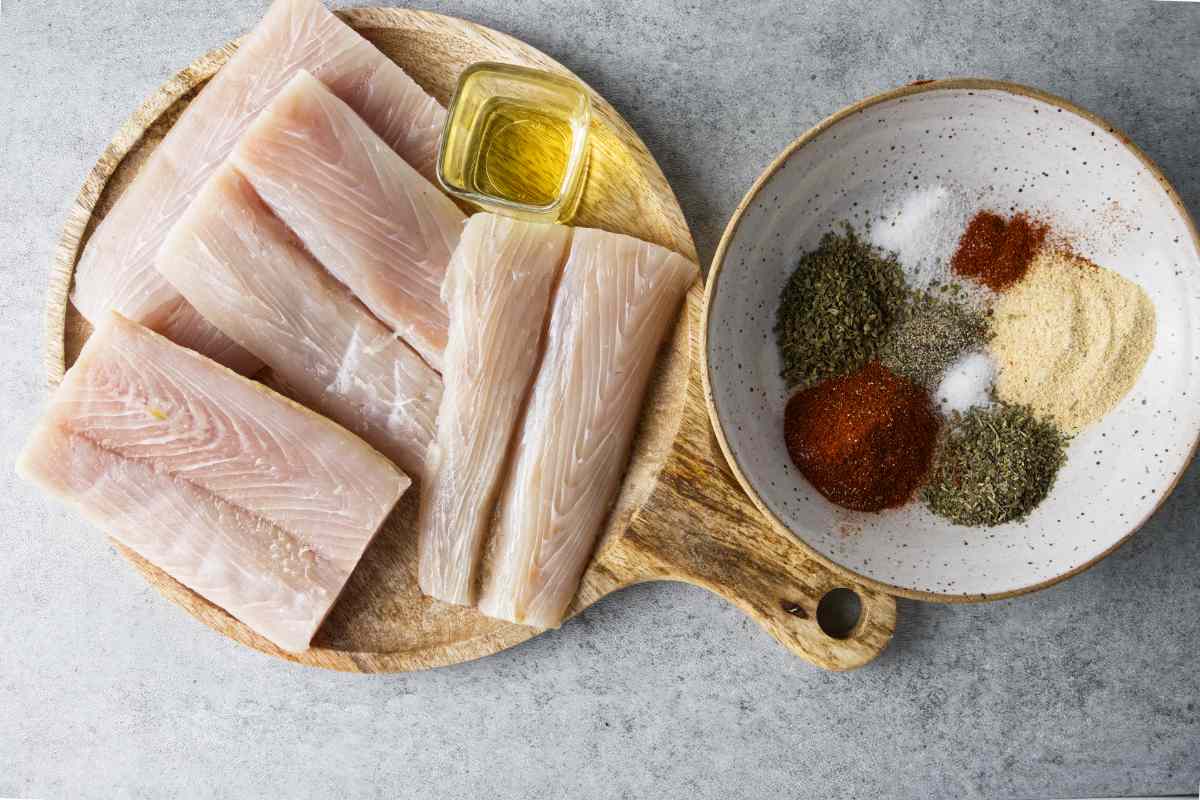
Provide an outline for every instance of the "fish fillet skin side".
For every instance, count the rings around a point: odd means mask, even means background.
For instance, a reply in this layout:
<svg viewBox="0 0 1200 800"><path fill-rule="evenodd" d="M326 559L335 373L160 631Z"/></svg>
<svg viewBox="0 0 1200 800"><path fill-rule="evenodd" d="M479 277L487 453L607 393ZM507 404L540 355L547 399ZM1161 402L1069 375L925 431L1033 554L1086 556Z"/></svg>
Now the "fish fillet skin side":
<svg viewBox="0 0 1200 800"><path fill-rule="evenodd" d="M443 290L449 313L450 327L445 357L443 400L438 414L436 443L430 448L418 522L420 550L418 580L422 592L445 602L466 605L474 603L479 563L510 446L540 357L543 331L551 296L568 251L572 229L560 225L525 222L481 212L470 218L449 266Z"/></svg>
<svg viewBox="0 0 1200 800"><path fill-rule="evenodd" d="M311 411L113 312L91 337L55 393L17 462L18 473L74 508L108 534L286 651L303 651L332 606L369 543L410 482L393 464L352 434Z"/></svg>
<svg viewBox="0 0 1200 800"><path fill-rule="evenodd" d="M292 397L357 434L412 475L423 474L427 449L434 437L442 387L441 377L365 308L352 294L319 266L285 224L271 213L245 178L229 163L217 171L170 233L162 250L159 267L179 292L215 326L274 370Z"/></svg>
<svg viewBox="0 0 1200 800"><path fill-rule="evenodd" d="M433 180L437 148L446 112L392 61L315 0L276 0L256 28L244 37L235 53L184 111L89 238L75 271L72 300L79 312L96 325L111 308L247 375L259 366L254 358L216 331L191 309L154 268L154 260L165 236L209 176L226 158L249 124L300 68L312 73L357 111L390 146Z"/></svg>
<svg viewBox="0 0 1200 800"><path fill-rule="evenodd" d="M449 322L440 292L449 260L461 234L466 217L450 199L388 147L352 109L304 71L298 72L251 126L230 157L269 207L291 228L325 269L345 285L381 320L399 334L440 373Z"/></svg>
<svg viewBox="0 0 1200 800"><path fill-rule="evenodd" d="M676 253L630 237L591 229L576 229L567 263L552 306L545 352L519 433L506 486L498 505L498 521L479 609L488 616L537 627L557 627L574 596L621 483L642 404L660 345L677 316L682 298L699 273L695 265Z"/></svg>

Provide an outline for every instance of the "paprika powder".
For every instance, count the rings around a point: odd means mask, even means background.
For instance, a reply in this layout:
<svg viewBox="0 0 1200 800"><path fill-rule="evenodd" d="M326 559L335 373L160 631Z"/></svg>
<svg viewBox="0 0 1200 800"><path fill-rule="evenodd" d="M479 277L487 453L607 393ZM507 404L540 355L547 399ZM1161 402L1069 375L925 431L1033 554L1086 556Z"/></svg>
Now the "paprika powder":
<svg viewBox="0 0 1200 800"><path fill-rule="evenodd" d="M786 445L792 461L809 482L827 499L845 508L862 511L876 511L905 504L921 484L931 462L940 422L933 410L928 394L918 385L889 371L875 360L856 372L820 383L793 396L786 407L784 424Z"/></svg>
<svg viewBox="0 0 1200 800"><path fill-rule="evenodd" d="M1022 278L1047 235L1049 227L1019 212L1010 221L992 211L979 211L970 221L960 240L951 262L952 271L961 276L973 279L996 292L1001 292Z"/></svg>

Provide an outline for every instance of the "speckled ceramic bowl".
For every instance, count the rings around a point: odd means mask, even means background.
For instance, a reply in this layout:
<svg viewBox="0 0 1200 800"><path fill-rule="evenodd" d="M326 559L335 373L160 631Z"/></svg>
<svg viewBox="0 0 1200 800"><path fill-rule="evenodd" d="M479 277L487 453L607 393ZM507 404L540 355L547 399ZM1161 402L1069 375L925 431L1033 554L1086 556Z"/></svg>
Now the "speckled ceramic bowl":
<svg viewBox="0 0 1200 800"><path fill-rule="evenodd" d="M834 567L896 594L929 600L964 601L996 599L1044 587L1093 565L1134 532L1169 494L1191 457L1200 431L1200 298L1200 240L1176 193L1151 161L1109 124L1059 98L1021 86L978 80L952 80L909 86L865 100L828 118L790 145L757 180L728 225L708 278L704 347L710 411L719 440L738 479L765 514ZM814 248L821 235L843 219L862 229L914 189L945 184L979 207L1030 211L1048 217L1082 255L1139 283L1156 303L1157 333L1153 351L1135 387L1113 411L1074 439L1051 496L1023 522L988 528L962 528L933 516L918 503L878 514L855 513L835 506L819 495L791 464L783 443L782 420L787 396L772 331L779 293L801 254Z"/></svg>

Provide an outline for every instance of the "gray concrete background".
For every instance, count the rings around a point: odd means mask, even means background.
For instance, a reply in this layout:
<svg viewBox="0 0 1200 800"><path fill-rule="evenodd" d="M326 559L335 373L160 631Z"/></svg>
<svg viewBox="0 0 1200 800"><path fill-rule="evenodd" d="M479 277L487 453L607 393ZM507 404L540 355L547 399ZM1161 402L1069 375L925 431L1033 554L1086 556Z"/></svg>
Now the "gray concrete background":
<svg viewBox="0 0 1200 800"><path fill-rule="evenodd" d="M277 662L223 640L156 596L94 531L15 480L10 463L44 397L40 326L46 268L69 202L111 133L157 84L198 55L250 27L264 7L260 0L5 0L0 18L0 326L4 464L0 480L0 796L69 797L642 797L1034 798L1195 792L1200 781L1200 537L1200 471L1192 469L1165 506L1132 542L1094 570L1036 596L978 607L944 607L903 602L895 643L875 664L850 675L825 674L788 655L737 611L696 588L652 584L617 594L558 631L481 662L421 674L368 677L321 673ZM642 134L677 190L706 261L739 198L770 157L813 122L861 96L919 78L977 74L1029 83L1069 97L1124 128L1163 167L1195 214L1200 208L1200 5L1060 2L775 2L743 5L617 0L593 4L457 0L429 6L506 30L559 58L605 94Z"/></svg>

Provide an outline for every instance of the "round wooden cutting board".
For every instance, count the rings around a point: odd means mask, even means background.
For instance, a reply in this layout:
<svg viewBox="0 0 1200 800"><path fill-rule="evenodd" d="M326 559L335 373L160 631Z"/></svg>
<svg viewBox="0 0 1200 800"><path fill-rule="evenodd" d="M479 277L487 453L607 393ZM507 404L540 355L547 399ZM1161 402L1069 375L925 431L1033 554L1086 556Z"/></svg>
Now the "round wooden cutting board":
<svg viewBox="0 0 1200 800"><path fill-rule="evenodd" d="M819 563L801 543L771 527L738 486L720 454L708 420L700 375L702 290L698 282L689 293L672 336L663 350L646 400L624 486L570 613L576 613L621 587L648 580L682 580L705 587L736 604L794 653L823 668L839 670L862 666L888 644L895 626L895 603L890 596L847 580ZM416 582L417 546L413 533L416 492L410 492L373 542L307 653L287 654L124 547L117 547L160 592L217 631L271 655L309 665L358 672L406 671L457 663L489 655L532 637L538 630L488 619L471 609L443 604L420 595ZM47 306L47 370L52 387L75 358L91 329L67 300L75 264L87 238L188 103L237 48L233 42L205 56L169 80L123 125L89 176L72 210L57 250ZM590 171L575 224L625 233L671 248L695 261L698 255L681 210L659 167L631 127L594 91ZM445 105L463 67L482 60L523 64L570 74L563 66L521 41L469 22L425 12L366 8L339 14ZM829 591L850 587L861 599L861 619L842 639L826 634L818 622L817 605Z"/></svg>

